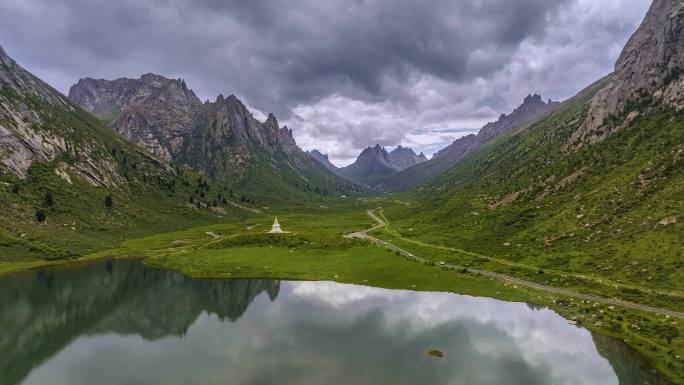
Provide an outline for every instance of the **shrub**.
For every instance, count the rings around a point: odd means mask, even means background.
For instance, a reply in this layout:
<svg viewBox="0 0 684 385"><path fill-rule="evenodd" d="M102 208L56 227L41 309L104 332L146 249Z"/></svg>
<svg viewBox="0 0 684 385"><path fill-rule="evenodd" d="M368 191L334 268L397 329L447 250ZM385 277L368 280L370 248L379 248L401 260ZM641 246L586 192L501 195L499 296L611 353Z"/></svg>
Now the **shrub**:
<svg viewBox="0 0 684 385"><path fill-rule="evenodd" d="M44 201L46 206L51 207L49 206L53 206L54 202L53 196L51 192L49 191L48 191L45 196Z"/></svg>

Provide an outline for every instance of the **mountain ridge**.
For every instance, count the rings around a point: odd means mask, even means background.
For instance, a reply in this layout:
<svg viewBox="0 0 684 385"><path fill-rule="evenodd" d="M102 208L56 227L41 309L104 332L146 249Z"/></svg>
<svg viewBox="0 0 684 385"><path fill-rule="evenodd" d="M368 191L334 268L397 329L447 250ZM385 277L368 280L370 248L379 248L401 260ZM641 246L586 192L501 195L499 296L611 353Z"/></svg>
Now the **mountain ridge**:
<svg viewBox="0 0 684 385"><path fill-rule="evenodd" d="M315 159L322 164L332 172L336 173L339 169L339 167L338 167L332 163L329 159L328 154L324 154L319 151L320 150L315 149L307 152L307 153Z"/></svg>
<svg viewBox="0 0 684 385"><path fill-rule="evenodd" d="M154 74L146 74L137 79L98 80L87 78L79 80L70 90L69 96L71 100L97 115L128 139L163 158L237 187L272 194L279 190L284 194L304 195L315 192L323 195L335 192L343 195L359 189L341 179L313 159L297 146L291 129L280 126L275 116L271 113L264 122L258 121L236 95L225 97L219 94L215 101L202 103L182 79L170 79Z"/></svg>
<svg viewBox="0 0 684 385"><path fill-rule="evenodd" d="M475 151L488 142L502 135L520 128L552 110L561 104L550 99L545 103L539 94L526 96L521 105L508 115L502 114L497 121L488 123L476 134L471 134L456 140L450 145L436 153L430 160L413 166L380 182L377 187L384 191L401 191L414 188L440 175L452 167L469 154Z"/></svg>

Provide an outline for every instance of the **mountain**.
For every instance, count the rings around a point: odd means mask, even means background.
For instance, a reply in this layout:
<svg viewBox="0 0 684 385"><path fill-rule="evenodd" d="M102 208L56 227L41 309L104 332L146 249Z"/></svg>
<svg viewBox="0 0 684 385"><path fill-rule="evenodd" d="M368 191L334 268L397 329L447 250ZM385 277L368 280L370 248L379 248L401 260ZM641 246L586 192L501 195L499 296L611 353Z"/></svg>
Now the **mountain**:
<svg viewBox="0 0 684 385"><path fill-rule="evenodd" d="M310 154L309 155L319 162L329 170L334 173L338 173L337 172L339 168L332 163L329 159L327 154L323 154L319 151L315 149L306 153Z"/></svg>
<svg viewBox="0 0 684 385"><path fill-rule="evenodd" d="M413 166L428 161L427 157L422 153L416 154L412 149L403 147L400 144L396 149L390 152L389 155L390 164L396 169L401 171Z"/></svg>
<svg viewBox="0 0 684 385"><path fill-rule="evenodd" d="M422 184L436 177L452 167L467 155L478 149L484 144L504 134L524 126L557 107L560 103L551 101L544 102L539 94L527 96L521 105L508 115L502 114L496 122L489 123L480 129L477 135L472 134L459 139L433 156L430 160L407 169L383 181L378 187L383 190L395 191L413 188Z"/></svg>
<svg viewBox="0 0 684 385"><path fill-rule="evenodd" d="M174 167L124 139L64 96L20 66L0 46L0 210L0 260L30 261L36 258L53 259L70 258L105 245L114 245L127 237L180 228L194 224L217 222L222 215L240 216L245 215L217 196L225 193L225 186L220 186L189 171Z"/></svg>
<svg viewBox="0 0 684 385"><path fill-rule="evenodd" d="M258 121L237 97L219 95L215 101L202 103L182 79L170 79L154 74L146 74L136 80L123 78L114 80L81 79L70 89L69 99L95 114L118 131L124 137L138 144L154 154L176 164L185 166L235 188L250 191L256 194L282 197L307 195L314 192L323 195L338 193L348 194L357 188L351 184L342 180L309 156L297 146L290 129L280 126L274 115L270 114L265 122Z"/></svg>
<svg viewBox="0 0 684 385"><path fill-rule="evenodd" d="M650 301L663 307L682 311L684 302L680 294L668 294L684 280L681 243L684 225L684 111L676 89L684 83L684 72L662 72L684 63L684 3L680 0L655 0L641 26L627 44L616 64L614 73L598 81L528 126L481 146L439 177L414 192L412 204L388 210L387 214L396 235L488 256L482 263L544 283L575 287L584 292L593 292L642 303ZM677 362L666 368L672 373L684 373L684 364ZM565 278L555 283L543 271L561 272Z"/></svg>
<svg viewBox="0 0 684 385"><path fill-rule="evenodd" d="M385 179L413 165L427 161L427 159L424 154L417 155L413 150L399 146L391 152L387 152L385 148L378 145L374 147L369 147L364 150L353 164L338 170L338 175L348 180L373 187Z"/></svg>
<svg viewBox="0 0 684 385"><path fill-rule="evenodd" d="M89 79L82 79L70 89L69 99L83 108L111 124L122 136L143 147L152 153L170 162L181 153L184 145L184 139L192 123L193 117L202 104L193 91L188 89L182 80L173 80L152 74L147 74L136 80L123 78L112 81Z"/></svg>
<svg viewBox="0 0 684 385"><path fill-rule="evenodd" d="M574 133L570 144L577 145L586 142L590 143L602 140L627 125L641 113L639 106L649 105L655 103L676 108L684 107L684 80L682 76L684 64L684 5L681 1L667 0L654 0L645 18L637 31L629 40L616 63L614 72L611 76L608 83L592 101L587 119L579 130ZM626 121L613 119L626 113L630 113Z"/></svg>

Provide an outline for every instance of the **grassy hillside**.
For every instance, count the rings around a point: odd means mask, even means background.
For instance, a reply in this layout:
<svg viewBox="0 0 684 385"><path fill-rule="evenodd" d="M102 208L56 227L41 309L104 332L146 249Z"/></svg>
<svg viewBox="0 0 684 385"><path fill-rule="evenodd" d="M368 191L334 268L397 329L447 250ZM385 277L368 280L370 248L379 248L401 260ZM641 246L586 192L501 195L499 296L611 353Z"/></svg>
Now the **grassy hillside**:
<svg viewBox="0 0 684 385"><path fill-rule="evenodd" d="M670 290L684 282L684 251L681 247L684 237L682 225L684 184L684 113L663 107L633 106L641 114L630 124L600 143L574 148L567 147L568 138L585 117L590 97L598 86L594 86L524 132L497 140L412 196L415 203L388 211L403 236L448 245L529 265L572 272L591 272L619 282L630 282L649 287Z"/></svg>
<svg viewBox="0 0 684 385"><path fill-rule="evenodd" d="M38 117L30 129L45 136L63 140L67 149L50 161L33 161L23 179L5 167L0 166L0 206L3 214L0 218L0 262L19 262L30 263L45 260L73 258L99 248L110 247L125 238L220 221L227 217L238 220L250 212L230 204L231 195L229 189L191 172L170 166L152 157L141 149L124 140L89 114L75 106L56 104L28 92L20 94L4 84L0 90L3 104L2 124L13 129L18 126L8 117L14 108L24 108ZM240 193L235 191L231 199L239 201Z"/></svg>
<svg viewBox="0 0 684 385"><path fill-rule="evenodd" d="M390 227L377 231L377 236L431 260L499 272L546 285L682 311L684 307L684 227L684 112L649 103L632 105L625 114L612 120L606 129L617 132L600 142L578 146L569 144L571 136L585 120L591 98L604 83L599 82L520 133L499 138L468 157L441 177L413 193L395 196L402 204L384 204L383 214ZM650 358L664 372L680 381L684 348L680 323L669 317L635 318L603 312L592 316L579 306L577 317L594 330L621 338ZM564 302L559 311L579 305Z"/></svg>
<svg viewBox="0 0 684 385"><path fill-rule="evenodd" d="M681 223L684 208L684 113L664 107L633 106L641 114L627 126L600 143L574 148L567 147L568 139L585 117L589 101L599 84L592 87L522 133L497 140L452 169L445 176L426 186L410 197L412 204L387 210L399 236L427 243L453 247L533 268L541 272L545 269L596 276L615 283L668 292L679 297L684 276L684 230ZM678 309L684 308L684 302L678 300Z"/></svg>

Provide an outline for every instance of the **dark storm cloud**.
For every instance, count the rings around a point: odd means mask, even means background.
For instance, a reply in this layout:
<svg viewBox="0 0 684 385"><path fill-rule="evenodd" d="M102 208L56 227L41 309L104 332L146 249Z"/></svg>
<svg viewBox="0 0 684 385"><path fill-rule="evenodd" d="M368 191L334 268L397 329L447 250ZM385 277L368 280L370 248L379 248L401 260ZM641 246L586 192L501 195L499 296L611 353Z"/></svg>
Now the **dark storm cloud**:
<svg viewBox="0 0 684 385"><path fill-rule="evenodd" d="M65 0L58 2L49 0L10 0L1 10L5 16L3 34L37 50L49 50L41 54L29 48L27 53L40 59L44 67L55 61L50 48L59 49L65 57L56 60L55 67L67 65L73 56L76 68L90 67L88 73L106 72L117 62L130 62L133 55L140 59L139 69L151 67L176 73L201 74L208 67L211 78L203 81L204 88L220 79L225 87L233 87L257 106L281 109L328 95L335 89L358 97L382 99L393 96L383 89L387 77L403 82L412 74L428 74L444 79L459 80L467 76L486 76L500 67L522 39L543 32L548 16L567 1L523 0L514 2L498 0L472 1L437 0L427 4L423 1L375 0L300 1L270 0L243 1L193 0L153 1ZM485 55L486 62L473 57L478 51ZM50 47L38 47L47 40L57 45ZM200 90L214 95L218 90ZM23 26L13 25L21 19ZM15 48L13 41L5 42Z"/></svg>
<svg viewBox="0 0 684 385"><path fill-rule="evenodd" d="M556 99L569 96L594 78L609 71L621 45L643 15L648 0L513 0L323 0L116 0L3 0L0 4L0 44L21 63L64 92L80 77L114 78L122 76L135 77L147 72L182 78L203 98L212 98L219 93L235 93L259 110L276 112L283 120L295 125L295 135L311 148L318 143L341 160L374 141L391 144L411 142L408 136L415 128L473 127L516 106L526 93L543 92ZM337 111L331 121L329 111Z"/></svg>

